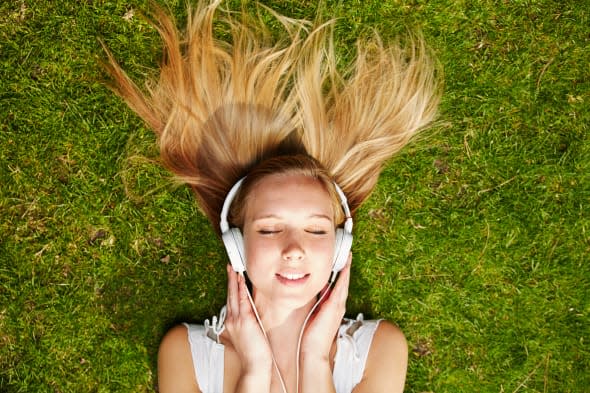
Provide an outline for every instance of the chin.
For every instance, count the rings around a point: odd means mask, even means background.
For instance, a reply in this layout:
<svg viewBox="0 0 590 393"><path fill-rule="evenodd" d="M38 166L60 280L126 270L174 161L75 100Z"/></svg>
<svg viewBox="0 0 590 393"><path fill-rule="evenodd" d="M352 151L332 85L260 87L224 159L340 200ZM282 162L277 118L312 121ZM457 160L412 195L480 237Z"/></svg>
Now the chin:
<svg viewBox="0 0 590 393"><path fill-rule="evenodd" d="M305 298L286 298L279 300L282 308L295 310L307 307L314 304L317 300L319 296L315 295L314 296Z"/></svg>

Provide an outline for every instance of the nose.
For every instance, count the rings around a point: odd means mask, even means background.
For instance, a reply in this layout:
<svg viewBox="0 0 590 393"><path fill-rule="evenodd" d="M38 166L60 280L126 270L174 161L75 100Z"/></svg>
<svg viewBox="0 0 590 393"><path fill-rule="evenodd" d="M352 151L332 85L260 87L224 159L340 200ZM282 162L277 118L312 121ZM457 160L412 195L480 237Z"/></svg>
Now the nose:
<svg viewBox="0 0 590 393"><path fill-rule="evenodd" d="M302 246L301 242L294 233L289 233L285 240L282 252L282 256L285 261L302 261L305 257L305 252Z"/></svg>

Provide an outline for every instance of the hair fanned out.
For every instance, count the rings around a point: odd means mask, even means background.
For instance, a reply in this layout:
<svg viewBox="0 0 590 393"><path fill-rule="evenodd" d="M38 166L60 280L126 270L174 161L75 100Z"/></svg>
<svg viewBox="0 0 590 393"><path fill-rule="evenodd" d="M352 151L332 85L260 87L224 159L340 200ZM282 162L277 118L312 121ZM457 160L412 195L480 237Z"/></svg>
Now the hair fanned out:
<svg viewBox="0 0 590 393"><path fill-rule="evenodd" d="M144 89L137 86L120 67L110 53L108 69L115 82L113 88L158 136L161 157L164 165L182 181L190 185L195 193L200 207L216 229L225 194L235 182L261 161L278 155L306 153L315 158L330 172L347 196L352 211L356 210L369 196L387 159L401 149L417 131L421 130L434 119L440 94L434 66L421 38L415 38L406 46L384 46L377 36L368 42L358 43L356 60L347 72L341 74L336 68L331 22L315 26L306 21L290 19L272 12L285 30L285 40L274 40L260 17L253 17L245 13L216 12L221 0L206 4L200 2L189 14L186 30L182 34L168 15L156 7L152 20L163 40L164 55L158 79L147 81ZM213 16L231 32L231 40L220 40L214 35Z"/></svg>

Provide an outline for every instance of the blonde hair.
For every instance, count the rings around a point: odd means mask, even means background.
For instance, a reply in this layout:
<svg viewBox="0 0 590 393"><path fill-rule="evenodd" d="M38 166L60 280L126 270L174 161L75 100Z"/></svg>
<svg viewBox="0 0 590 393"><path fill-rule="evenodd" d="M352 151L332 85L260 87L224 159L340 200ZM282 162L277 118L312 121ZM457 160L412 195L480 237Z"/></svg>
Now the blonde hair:
<svg viewBox="0 0 590 393"><path fill-rule="evenodd" d="M221 0L216 0L207 5L201 2L189 14L185 32L181 33L167 14L156 8L152 19L164 43L164 56L158 79L147 80L145 89L139 88L120 67L110 53L108 69L115 82L113 88L158 136L161 158L165 166L193 189L200 207L217 230L221 208L226 194L233 184L262 162L270 158L301 154L313 157L343 190L353 212L367 199L374 187L385 162L434 119L440 95L434 64L422 39L414 36L406 46L384 46L377 35L365 42L358 41L356 59L346 72L337 71L331 22L315 25L305 20L294 20L270 11L281 24L285 33L285 40L272 40L269 30L260 17L253 17L244 12L237 14L225 12L215 18L229 28L231 40L221 40L214 35L214 15Z"/></svg>

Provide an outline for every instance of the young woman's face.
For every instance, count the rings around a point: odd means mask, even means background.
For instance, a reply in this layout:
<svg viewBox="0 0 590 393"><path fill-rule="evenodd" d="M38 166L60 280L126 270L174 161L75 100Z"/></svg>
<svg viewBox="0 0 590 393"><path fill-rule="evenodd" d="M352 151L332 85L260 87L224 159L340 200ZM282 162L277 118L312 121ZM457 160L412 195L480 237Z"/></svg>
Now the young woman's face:
<svg viewBox="0 0 590 393"><path fill-rule="evenodd" d="M318 180L302 175L271 175L262 179L253 189L247 199L243 231L246 257L247 273L254 287L254 292L257 297L262 296L270 301L286 301L294 307L301 307L313 299L329 280L334 255L335 237L335 230L333 204L328 193Z"/></svg>

